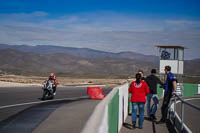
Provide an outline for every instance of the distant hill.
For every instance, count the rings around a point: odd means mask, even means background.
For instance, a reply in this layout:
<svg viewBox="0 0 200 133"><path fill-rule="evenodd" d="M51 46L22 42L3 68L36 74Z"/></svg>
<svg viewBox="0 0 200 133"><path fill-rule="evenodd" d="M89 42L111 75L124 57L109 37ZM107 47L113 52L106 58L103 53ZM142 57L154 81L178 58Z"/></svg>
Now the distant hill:
<svg viewBox="0 0 200 133"><path fill-rule="evenodd" d="M7 49L13 49L25 52L33 52L41 54L50 54L61 53L65 53L74 56L88 59L92 59L109 58L121 58L132 59L140 61L155 63L158 63L158 57L156 56L151 55L149 56L133 52L128 51L126 52L115 53L107 52L96 50L91 49L87 48L81 48L63 47L59 46L43 45L30 46L26 45L14 45L0 44L0 50Z"/></svg>
<svg viewBox="0 0 200 133"><path fill-rule="evenodd" d="M129 59L103 58L105 59L87 59L74 56L62 53L48 54L41 54L30 52L23 52L18 50L10 49L3 49L5 50L0 50L0 59L1 61L0 66L0 70L8 74L29 75L43 76L48 74L53 71L54 72L58 75L61 76L94 77L127 77L134 74L139 69L143 68L144 71L148 71L150 69L157 66L153 64L146 62L140 62L135 60Z"/></svg>
<svg viewBox="0 0 200 133"><path fill-rule="evenodd" d="M128 52L112 53L101 51L84 48L76 48L53 46L45 46L37 45L39 46L16 45L12 45L0 44L0 73L14 74L23 75L32 75L45 76L49 74L49 72L55 72L58 76L91 77L124 77L133 76L141 68L145 73L145 75L148 75L151 69L154 68L158 69L159 65L159 60L157 56L145 55L137 53L132 52ZM200 59L196 59L194 60L186 60L184 63L184 75L194 76L192 75L200 76Z"/></svg>
<svg viewBox="0 0 200 133"><path fill-rule="evenodd" d="M191 75L192 76L193 75L200 76L200 59L196 59L192 60L188 60L184 61L184 74L187 75Z"/></svg>

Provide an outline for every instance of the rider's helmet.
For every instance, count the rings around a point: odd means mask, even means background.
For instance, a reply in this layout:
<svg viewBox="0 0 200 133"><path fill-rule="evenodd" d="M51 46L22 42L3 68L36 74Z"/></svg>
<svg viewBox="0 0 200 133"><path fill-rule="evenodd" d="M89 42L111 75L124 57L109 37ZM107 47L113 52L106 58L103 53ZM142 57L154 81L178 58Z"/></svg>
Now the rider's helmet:
<svg viewBox="0 0 200 133"><path fill-rule="evenodd" d="M50 79L54 79L55 76L53 72L51 72L49 78Z"/></svg>

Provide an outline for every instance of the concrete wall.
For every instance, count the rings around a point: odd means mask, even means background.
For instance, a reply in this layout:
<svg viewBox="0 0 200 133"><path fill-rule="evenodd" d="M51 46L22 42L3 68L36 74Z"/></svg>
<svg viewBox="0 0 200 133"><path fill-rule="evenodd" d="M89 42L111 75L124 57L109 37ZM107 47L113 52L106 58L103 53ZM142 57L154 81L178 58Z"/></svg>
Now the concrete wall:
<svg viewBox="0 0 200 133"><path fill-rule="evenodd" d="M113 90L107 95L105 99L98 104L93 113L87 122L83 130L82 129L82 133L118 133L118 132L122 126L122 125L126 118L128 114L128 83L124 84L124 85L113 88Z"/></svg>
<svg viewBox="0 0 200 133"><path fill-rule="evenodd" d="M183 83L183 96L193 96L197 94L198 94L198 84L193 84Z"/></svg>
<svg viewBox="0 0 200 133"><path fill-rule="evenodd" d="M119 88L119 107L118 122L119 127L118 125L118 131L120 131L121 127L125 121L128 115L128 101L129 103L128 98L128 91L129 85L128 83L120 87Z"/></svg>
<svg viewBox="0 0 200 133"><path fill-rule="evenodd" d="M177 89L175 90L177 90L176 94L181 95L186 97L189 96L193 96L199 94L200 94L200 84L196 84L182 83L178 83L177 85ZM164 90L162 89L164 88L160 88L159 84L157 87L158 97L161 98L163 97L163 94L162 94ZM183 92L180 92L181 91Z"/></svg>
<svg viewBox="0 0 200 133"><path fill-rule="evenodd" d="M164 74L165 73L164 70L165 66L166 66L170 64L172 71L171 69L172 73L177 74L183 74L183 69L184 65L183 61L175 60L160 60L160 70L159 68L160 72L160 73Z"/></svg>
<svg viewBox="0 0 200 133"><path fill-rule="evenodd" d="M200 94L200 84L198 84L198 94Z"/></svg>

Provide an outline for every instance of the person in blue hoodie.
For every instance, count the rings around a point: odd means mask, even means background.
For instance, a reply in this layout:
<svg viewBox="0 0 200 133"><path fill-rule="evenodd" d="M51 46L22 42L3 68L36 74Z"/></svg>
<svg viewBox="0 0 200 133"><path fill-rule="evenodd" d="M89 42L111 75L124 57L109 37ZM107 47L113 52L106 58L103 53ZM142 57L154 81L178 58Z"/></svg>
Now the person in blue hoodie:
<svg viewBox="0 0 200 133"><path fill-rule="evenodd" d="M162 116L159 122L157 122L157 124L161 123L165 123L167 118L168 108L169 103L171 98L173 94L174 93L176 92L177 82L177 80L173 73L171 73L171 67L169 66L165 66L165 73L167 76L167 78L165 83L164 92L164 96L163 103L161 108L161 112Z"/></svg>

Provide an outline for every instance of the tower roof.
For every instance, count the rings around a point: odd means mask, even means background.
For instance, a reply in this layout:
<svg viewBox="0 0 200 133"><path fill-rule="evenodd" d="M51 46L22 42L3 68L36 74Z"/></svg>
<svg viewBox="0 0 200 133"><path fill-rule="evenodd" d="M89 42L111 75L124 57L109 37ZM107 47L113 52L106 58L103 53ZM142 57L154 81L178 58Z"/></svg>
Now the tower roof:
<svg viewBox="0 0 200 133"><path fill-rule="evenodd" d="M179 48L184 49L186 47L175 45L154 45L155 47L164 48Z"/></svg>

